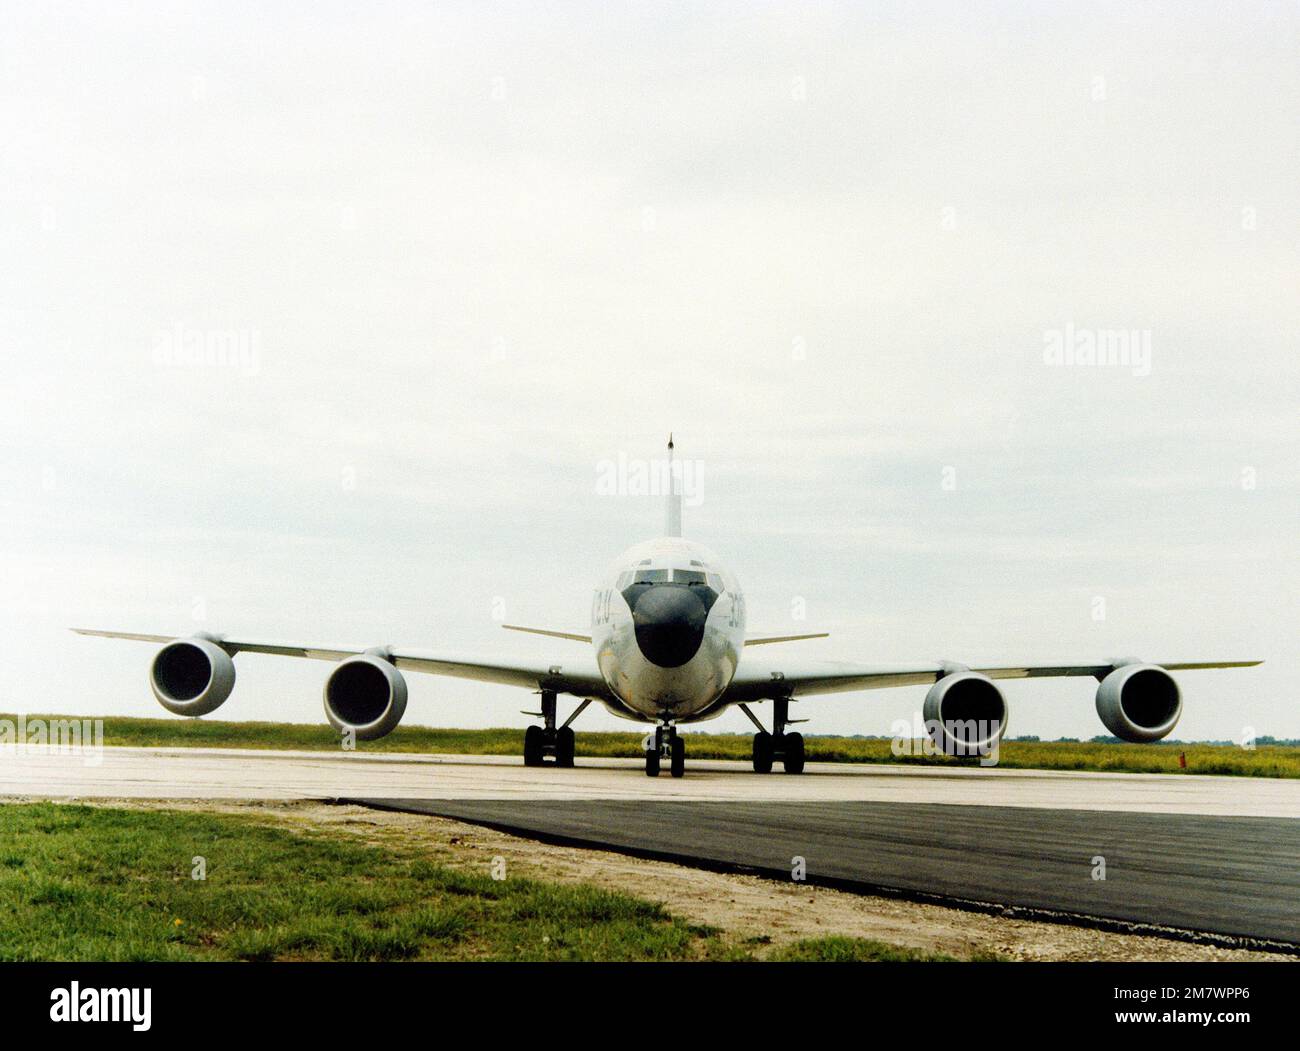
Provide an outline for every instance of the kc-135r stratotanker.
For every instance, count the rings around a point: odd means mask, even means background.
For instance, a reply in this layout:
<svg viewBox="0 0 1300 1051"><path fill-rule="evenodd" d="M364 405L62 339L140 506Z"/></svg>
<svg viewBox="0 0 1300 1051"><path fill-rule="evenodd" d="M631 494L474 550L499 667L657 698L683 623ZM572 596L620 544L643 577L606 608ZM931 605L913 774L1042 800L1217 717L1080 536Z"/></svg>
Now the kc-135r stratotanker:
<svg viewBox="0 0 1300 1051"><path fill-rule="evenodd" d="M406 670L529 688L541 695L540 725L529 726L523 738L524 763L535 767L551 756L558 767L573 766L573 720L594 700L619 716L655 725L645 745L645 773L656 776L665 758L674 778L684 773L685 744L678 725L713 718L734 704L754 723L753 769L767 774L778 759L789 774L804 770L803 735L790 730L789 703L813 695L931 683L923 708L927 729L940 749L952 755L987 755L1005 733L1009 708L996 680L1056 676L1093 676L1101 682L1096 694L1097 713L1111 733L1128 742L1154 742L1172 731L1183 709L1180 691L1169 671L1254 666L1260 661L1144 662L1135 658L1049 664L964 664L946 661L881 665L802 659L757 646L819 637L823 634L747 637L745 600L737 578L707 549L681 537L681 477L673 469L670 437L665 535L630 548L611 565L593 598L590 635L511 625L505 627L592 646L592 652L547 661L495 658L395 646L351 648L272 642L204 633L184 637L74 628L82 634L165 643L149 669L153 693L166 710L185 716L203 716L217 709L231 694L235 680L233 657L241 651L339 661L324 685L326 719L338 730L361 739L381 738L398 726L407 706ZM763 727L752 706L765 700L772 703L771 731ZM570 695L580 702L561 724L558 696Z"/></svg>

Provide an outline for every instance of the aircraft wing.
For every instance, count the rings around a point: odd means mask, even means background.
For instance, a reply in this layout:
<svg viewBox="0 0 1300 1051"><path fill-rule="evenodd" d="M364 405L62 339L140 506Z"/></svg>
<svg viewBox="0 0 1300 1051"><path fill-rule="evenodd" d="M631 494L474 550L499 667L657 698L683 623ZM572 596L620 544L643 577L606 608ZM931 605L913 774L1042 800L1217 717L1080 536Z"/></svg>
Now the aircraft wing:
<svg viewBox="0 0 1300 1051"><path fill-rule="evenodd" d="M722 701L731 703L769 699L775 696L806 696L933 683L953 668L952 663L928 662L908 664L872 665L808 659L752 656L746 653ZM971 670L995 679L1084 676L1103 677L1115 667L1114 659L1070 664L1029 664L1000 663L968 666ZM1258 666L1262 661L1214 661L1168 662L1150 662L1170 671Z"/></svg>
<svg viewBox="0 0 1300 1051"><path fill-rule="evenodd" d="M386 647L388 656L399 669L491 683L516 686L534 690L545 689L585 698L614 700L601 676L594 657L589 654L575 655L569 650L562 659L549 662L497 656L486 657L452 652L401 647ZM212 640L232 655L243 652L336 661L365 652L369 647L339 647L301 643L243 639L237 637L215 636ZM167 644L181 636L148 634L79 628L73 630L79 634Z"/></svg>

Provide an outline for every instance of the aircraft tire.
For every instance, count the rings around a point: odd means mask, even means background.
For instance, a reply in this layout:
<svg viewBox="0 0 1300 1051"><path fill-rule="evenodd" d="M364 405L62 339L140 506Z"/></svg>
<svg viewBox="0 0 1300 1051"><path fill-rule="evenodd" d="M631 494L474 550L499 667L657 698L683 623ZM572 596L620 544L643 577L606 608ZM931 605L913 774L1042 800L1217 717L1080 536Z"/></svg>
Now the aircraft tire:
<svg viewBox="0 0 1300 1051"><path fill-rule="evenodd" d="M530 767L534 767L542 765L544 731L538 725L528 726L524 736L524 765Z"/></svg>
<svg viewBox="0 0 1300 1051"><path fill-rule="evenodd" d="M784 734L783 747L783 766L786 773L791 774L798 774L803 772L805 764L805 751L804 740L801 734L796 732Z"/></svg>
<svg viewBox="0 0 1300 1051"><path fill-rule="evenodd" d="M556 731L555 749L556 765L562 767L574 767L575 735L570 727L562 727Z"/></svg>

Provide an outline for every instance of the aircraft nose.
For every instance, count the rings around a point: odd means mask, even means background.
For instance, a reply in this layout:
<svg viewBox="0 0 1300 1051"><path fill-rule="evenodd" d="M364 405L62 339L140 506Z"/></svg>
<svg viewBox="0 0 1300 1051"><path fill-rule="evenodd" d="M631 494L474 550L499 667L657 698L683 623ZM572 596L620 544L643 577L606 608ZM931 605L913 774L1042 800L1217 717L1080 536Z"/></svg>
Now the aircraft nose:
<svg viewBox="0 0 1300 1051"><path fill-rule="evenodd" d="M657 585L645 589L638 597L632 612L638 647L647 660L661 668L679 668L693 658L702 643L708 611L703 601L691 588L666 585Z"/></svg>

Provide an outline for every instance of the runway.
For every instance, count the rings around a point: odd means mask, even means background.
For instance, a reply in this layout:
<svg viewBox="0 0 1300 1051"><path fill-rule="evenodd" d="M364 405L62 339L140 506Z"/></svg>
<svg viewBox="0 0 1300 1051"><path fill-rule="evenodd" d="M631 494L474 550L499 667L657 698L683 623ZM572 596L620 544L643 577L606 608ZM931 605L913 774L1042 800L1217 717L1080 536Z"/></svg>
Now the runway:
<svg viewBox="0 0 1300 1051"><path fill-rule="evenodd" d="M1284 819L1144 814L962 805L831 801L819 803L766 802L560 801L462 801L373 799L353 801L464 820L555 842L600 847L728 871L748 871L790 881L793 860L802 857L807 881L843 888L970 905L1014 906L1022 915L1118 922L1121 928L1168 928L1300 946L1300 822ZM1098 859L1104 859L1104 879L1098 879Z"/></svg>
<svg viewBox="0 0 1300 1051"><path fill-rule="evenodd" d="M747 762L691 761L684 779L645 778L640 759L580 759L573 769L525 768L518 756L419 755L371 752L290 752L243 749L110 747L83 755L58 754L48 748L0 748L0 796L112 798L257 799L331 798L621 800L951 803L982 806L1285 818L1300 819L1300 780L1179 775L1158 775L862 764L810 763L802 776L754 774Z"/></svg>
<svg viewBox="0 0 1300 1051"><path fill-rule="evenodd" d="M97 754L67 755L44 749L0 749L0 798L340 799L475 822L530 836L727 870L751 871L789 880L794 857L803 857L809 882L982 908L1009 907L1021 914L1140 929L1151 928L1204 932L1225 943L1300 946L1300 780L811 763L803 776L755 775L744 762L692 762L684 779L646 778L639 760L581 760L574 769L526 768L518 757L276 752L232 749L105 748ZM1099 858L1104 859L1105 879L1095 879Z"/></svg>

